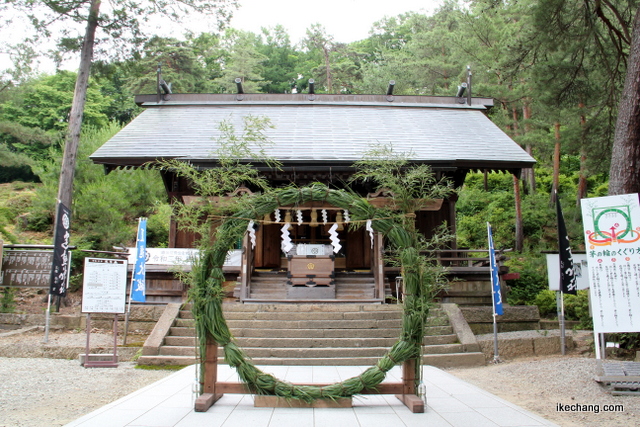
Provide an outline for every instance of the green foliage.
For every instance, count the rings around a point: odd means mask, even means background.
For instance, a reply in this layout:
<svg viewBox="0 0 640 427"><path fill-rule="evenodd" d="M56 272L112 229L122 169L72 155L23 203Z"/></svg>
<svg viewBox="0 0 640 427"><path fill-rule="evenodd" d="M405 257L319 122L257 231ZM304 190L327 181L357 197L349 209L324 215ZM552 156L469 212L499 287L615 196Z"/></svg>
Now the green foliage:
<svg viewBox="0 0 640 427"><path fill-rule="evenodd" d="M263 70L262 75L265 81L261 89L266 93L291 93L297 77L296 66L299 58L300 52L296 51L291 44L289 36L280 24L274 28L267 29L262 27L262 36L257 45L257 51L267 58L262 64Z"/></svg>
<svg viewBox="0 0 640 427"><path fill-rule="evenodd" d="M263 86L269 83L261 74L263 65L269 58L258 51L257 44L258 37L253 33L236 30L228 30L223 41L223 46L228 50L220 77L213 81L223 93L235 93L237 90L235 79L240 78L242 83L244 92L249 93L261 92Z"/></svg>
<svg viewBox="0 0 640 427"><path fill-rule="evenodd" d="M21 98L8 101L1 105L0 119L17 123L26 127L37 128L47 131L65 131L68 123L68 118L71 108L76 78L76 74L68 71L60 71L55 75L42 77L29 85ZM83 120L84 126L95 126L99 127L107 125L108 121L106 112L110 105L110 100L103 96L95 83L91 83L87 90L86 101Z"/></svg>
<svg viewBox="0 0 640 427"><path fill-rule="evenodd" d="M589 290L579 290L576 295L564 294L565 320L576 320L581 321L577 327L579 329L593 329L593 322L589 312Z"/></svg>
<svg viewBox="0 0 640 427"><path fill-rule="evenodd" d="M640 350L640 333L634 332L636 333L628 333L608 334L607 339L613 342L618 342L620 345L620 349L625 350L631 353L631 356L635 356L635 352Z"/></svg>
<svg viewBox="0 0 640 427"><path fill-rule="evenodd" d="M540 316L543 317L554 317L557 312L556 293L557 292L547 289L540 292L535 298L534 303L539 308Z"/></svg>
<svg viewBox="0 0 640 427"><path fill-rule="evenodd" d="M172 38L153 36L145 44L139 53L135 54L134 58L123 65L127 72L125 76L127 91L134 94L155 94L157 90L157 71L160 64L162 73L162 79L171 84L172 93L199 93L211 91L212 87L207 77L207 70L197 56L195 50L188 41L182 41Z"/></svg>
<svg viewBox="0 0 640 427"><path fill-rule="evenodd" d="M577 327L579 329L593 329L593 324L592 319L589 313L589 290L579 290L576 295L564 294L565 319L568 320L580 321ZM557 303L557 292L547 289L540 292L536 297L534 303L538 306L541 317L547 317L556 318L558 310Z"/></svg>
<svg viewBox="0 0 640 427"><path fill-rule="evenodd" d="M394 152L390 145L376 147L363 154L363 160L356 162L357 172L352 176L352 181L374 182L376 186L376 191L385 191L392 194L400 210L407 213L415 213L428 200L447 198L454 192L451 182L444 180L438 181L428 165L413 165L409 168L409 159L406 153Z"/></svg>
<svg viewBox="0 0 640 427"><path fill-rule="evenodd" d="M171 170L178 175L188 179L192 183L195 193L201 197L201 203L185 205L177 205L176 212L180 226L204 236L208 235L209 224L201 222L201 218L220 214L220 210L213 197L226 195L242 186L258 191L263 191L269 188L268 182L247 159L257 162L263 162L275 168L279 168L279 163L266 156L265 148L272 143L266 138L265 130L272 126L268 118L248 115L243 118L244 127L239 133L229 121L223 121L219 126L221 135L217 142L218 167L202 170L197 169L192 165L176 159L159 162L158 167Z"/></svg>
<svg viewBox="0 0 640 427"><path fill-rule="evenodd" d="M15 303L15 298L16 288L8 287L3 287L2 297L0 299L0 313L10 313L14 312L16 306Z"/></svg>
<svg viewBox="0 0 640 427"><path fill-rule="evenodd" d="M101 250L111 250L114 245L123 246L135 240L137 223L136 218L156 213L154 206L161 207L160 201L165 199L164 188L156 171L144 169L128 170L117 170L105 175L102 166L94 164L88 160L78 162L74 185L74 202L72 208L72 238L75 244L83 248ZM37 189L28 223L28 229L36 231L45 231L50 229L53 220L61 156L60 152L52 152L51 156L53 160L41 162L37 170L43 185ZM88 129L83 132L78 155L79 159L85 159L119 130L119 126L113 124L100 129Z"/></svg>
<svg viewBox="0 0 640 427"><path fill-rule="evenodd" d="M546 267L546 260L543 254L528 252L530 253L507 253L509 260L505 263L511 273L520 273L520 279L511 280L507 283L510 287L507 297L507 302L512 305L537 305L537 298L548 286Z"/></svg>
<svg viewBox="0 0 640 427"><path fill-rule="evenodd" d="M171 205L157 202L154 211L148 218L147 225L147 247L168 247L170 226L172 213Z"/></svg>

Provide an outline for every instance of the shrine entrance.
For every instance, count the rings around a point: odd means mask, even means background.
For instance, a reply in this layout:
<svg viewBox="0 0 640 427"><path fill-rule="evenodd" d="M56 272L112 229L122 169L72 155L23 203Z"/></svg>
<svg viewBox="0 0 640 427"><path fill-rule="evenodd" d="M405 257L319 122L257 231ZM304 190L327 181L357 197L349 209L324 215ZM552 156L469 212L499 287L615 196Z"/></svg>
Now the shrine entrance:
<svg viewBox="0 0 640 427"><path fill-rule="evenodd" d="M247 241L243 245L244 254L240 286L236 288L236 295L242 302L307 302L312 301L383 302L385 298L383 273L382 266L382 250L375 251L373 247L382 244L382 238L374 245L371 237L376 234L361 227L354 230L349 223L349 212L340 208L317 202L309 202L294 207L280 207L278 211L265 216L258 224L255 233L255 247ZM283 243L283 225L289 223L287 238L291 245L286 252ZM378 253L380 259L375 259L374 253ZM336 239L332 240L331 228Z"/></svg>

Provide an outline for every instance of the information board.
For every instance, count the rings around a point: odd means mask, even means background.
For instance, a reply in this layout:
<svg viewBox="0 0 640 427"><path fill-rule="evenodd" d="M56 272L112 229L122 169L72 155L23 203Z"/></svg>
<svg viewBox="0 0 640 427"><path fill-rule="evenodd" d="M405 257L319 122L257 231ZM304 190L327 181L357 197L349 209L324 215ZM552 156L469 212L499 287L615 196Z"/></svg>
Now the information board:
<svg viewBox="0 0 640 427"><path fill-rule="evenodd" d="M624 195L585 199L581 201L590 284L590 294L593 317L594 333L636 332L640 331L640 207L637 193Z"/></svg>
<svg viewBox="0 0 640 427"><path fill-rule="evenodd" d="M573 253L572 257L574 265L574 274L576 278L577 288L579 290L589 289L589 272L586 254L579 254ZM549 290L559 291L560 286L560 267L559 254L555 253L556 254L546 254L548 279Z"/></svg>
<svg viewBox="0 0 640 427"><path fill-rule="evenodd" d="M125 313L127 278L127 260L92 258L85 258L83 288L82 309L82 313Z"/></svg>
<svg viewBox="0 0 640 427"><path fill-rule="evenodd" d="M50 284L51 267L53 258L53 250L5 250L2 257L1 281L2 286L30 288L49 288Z"/></svg>

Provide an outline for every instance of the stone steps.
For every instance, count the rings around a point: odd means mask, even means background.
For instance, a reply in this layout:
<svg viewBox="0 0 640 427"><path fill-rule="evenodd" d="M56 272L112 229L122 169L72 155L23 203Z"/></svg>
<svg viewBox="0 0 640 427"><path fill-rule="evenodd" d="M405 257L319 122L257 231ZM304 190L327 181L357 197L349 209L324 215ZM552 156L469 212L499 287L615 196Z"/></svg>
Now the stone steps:
<svg viewBox="0 0 640 427"><path fill-rule="evenodd" d="M225 303L223 309L228 326L239 344L256 365L372 365L387 352L397 340L401 330L402 306L393 304L252 304ZM434 307L425 330L424 347L424 362L441 366L458 366L484 364L483 353L468 353L449 324L447 315L438 307ZM138 360L138 364L163 365L185 365L198 362L193 313L187 308L179 311L163 342L154 354L144 354ZM222 348L219 353L222 362Z"/></svg>
<svg viewBox="0 0 640 427"><path fill-rule="evenodd" d="M335 281L336 287L336 299L351 300L362 300L373 299L375 294L375 283L371 273L364 273L360 274L354 273L336 273ZM261 300L282 300L287 298L287 275L283 272L256 272L251 276L250 295L250 299ZM239 284L234 294L239 296Z"/></svg>
<svg viewBox="0 0 640 427"><path fill-rule="evenodd" d="M390 348L397 341L397 337L353 338L328 338L320 337L316 338L268 337L235 337L240 347L247 348L255 347L260 348L270 348L274 347L287 348L329 348L362 347L369 346ZM456 344L458 337L454 334L447 335L425 336L423 343L427 346L434 346L452 344ZM165 346L195 346L197 343L195 336L190 337L180 336L167 336L165 339Z"/></svg>
<svg viewBox="0 0 640 427"><path fill-rule="evenodd" d="M326 359L333 358L339 355L339 357L364 358L379 358L385 355L391 346L375 347L357 347L345 346L337 348L335 347L313 347L309 348L285 347L253 347L241 346L247 355L253 359L260 358L269 358ZM165 356L182 356L195 357L198 352L195 346L186 346L164 345L160 351L160 355ZM438 345L424 346L430 355L437 354L444 354L459 353L463 350L461 344L446 344L444 345ZM224 356L223 350L219 349L219 358Z"/></svg>
<svg viewBox="0 0 640 427"><path fill-rule="evenodd" d="M378 362L379 357L366 357L362 358L344 357L333 357L330 364L323 358L252 358L252 362L256 365L313 366L321 366L325 365L334 366L372 366ZM467 352L463 353L423 355L423 364L443 368L447 368L469 366L481 366L486 364L483 353L473 352ZM164 365L183 366L199 363L199 359L194 356L154 356L153 360L142 364L157 365ZM224 359L220 358L218 363L224 363ZM141 356L138 360L145 358L150 356Z"/></svg>

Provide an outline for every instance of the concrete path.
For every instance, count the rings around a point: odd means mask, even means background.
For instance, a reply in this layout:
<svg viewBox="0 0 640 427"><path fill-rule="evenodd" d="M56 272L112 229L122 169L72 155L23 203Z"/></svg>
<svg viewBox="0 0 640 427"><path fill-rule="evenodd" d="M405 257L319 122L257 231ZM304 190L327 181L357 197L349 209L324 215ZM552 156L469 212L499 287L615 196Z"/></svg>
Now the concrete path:
<svg viewBox="0 0 640 427"><path fill-rule="evenodd" d="M492 427L496 426L513 427L557 426L553 423L434 367L427 366L422 369L427 389L427 408L424 414L413 414L393 395L369 395L354 398L353 408L335 409L254 408L252 395L226 394L204 414L193 411L195 395L193 391L196 386L196 366L189 366L163 379L69 423L66 427L242 427L353 427L357 426L404 427L454 427ZM265 366L260 368L285 381L325 383L339 381L358 375L368 367L335 367ZM219 381L238 381L235 371L225 365L220 365L218 375ZM385 381L399 382L401 371L397 366L387 376Z"/></svg>

